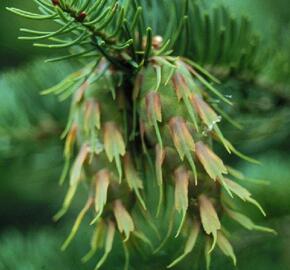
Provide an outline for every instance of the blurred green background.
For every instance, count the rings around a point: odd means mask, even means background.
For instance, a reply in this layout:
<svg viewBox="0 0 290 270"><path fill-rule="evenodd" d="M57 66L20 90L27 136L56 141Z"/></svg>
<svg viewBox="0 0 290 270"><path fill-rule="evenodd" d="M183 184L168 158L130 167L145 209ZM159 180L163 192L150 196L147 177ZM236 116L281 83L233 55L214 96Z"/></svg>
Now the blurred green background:
<svg viewBox="0 0 290 270"><path fill-rule="evenodd" d="M85 228L66 252L60 253L60 246L71 225L76 212L75 208L58 224L52 223L52 217L61 204L65 188L58 186L58 179L63 165L62 154L62 143L59 138L66 121L68 106L65 102L60 104L56 98L39 96L40 91L60 81L65 75L74 70L74 66L68 63L54 64L43 64L43 58L51 52L31 47L31 43L17 40L20 27L28 27L32 23L8 13L4 8L7 6L34 8L32 1L16 0L1 0L0 7L0 193L0 270L37 270L44 269L69 270L92 269L92 264L82 265L79 258L87 252L89 240ZM256 31L261 34L263 45L271 47L265 67L261 72L261 77L269 82L269 86L263 88L252 83L237 82L235 78L226 80L220 88L232 93L234 101L238 102L238 108L233 113L238 121L244 125L244 130L237 130L228 125L223 126L228 136L240 149L261 161L262 166L252 165L237 159L229 161L249 177L266 180L270 184L247 182L246 184L268 213L266 220L250 207L248 210L251 217L259 223L273 228L278 232L278 236L267 235L235 229L234 239L238 261L237 270L290 270L290 108L289 74L290 66L290 4L288 0L214 0L213 4L224 2L236 16L244 13L251 18ZM213 269L233 269L232 263L218 254L214 255ZM113 264L109 269L122 269Z"/></svg>

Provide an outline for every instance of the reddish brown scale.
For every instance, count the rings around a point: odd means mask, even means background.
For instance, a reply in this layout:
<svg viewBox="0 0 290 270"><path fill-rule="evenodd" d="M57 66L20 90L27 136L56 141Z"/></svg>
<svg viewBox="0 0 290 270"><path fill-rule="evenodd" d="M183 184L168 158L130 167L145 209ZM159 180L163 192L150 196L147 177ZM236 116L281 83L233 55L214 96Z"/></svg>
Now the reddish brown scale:
<svg viewBox="0 0 290 270"><path fill-rule="evenodd" d="M189 178L189 174L186 168L181 166L176 169L174 173L175 189L175 207L178 212L182 211L186 211L188 207L188 196Z"/></svg>
<svg viewBox="0 0 290 270"><path fill-rule="evenodd" d="M186 123L182 117L174 117L169 121L169 125L172 139L175 146L182 159L184 159L183 158L185 154L185 147L186 147L191 151L195 152L195 144Z"/></svg>
<svg viewBox="0 0 290 270"><path fill-rule="evenodd" d="M93 126L97 127L99 130L100 126L100 107L99 103L94 100L89 100L88 102L87 100L84 106L84 127L87 132L88 132L90 127L89 128L90 122L94 121L93 122Z"/></svg>
<svg viewBox="0 0 290 270"><path fill-rule="evenodd" d="M107 201L107 196L108 190L110 183L110 173L107 169L103 169L98 172L97 173L95 177L95 209L97 213L98 213L103 210L104 207Z"/></svg>
<svg viewBox="0 0 290 270"><path fill-rule="evenodd" d="M184 98L187 97L191 96L191 92L189 89L189 87L183 75L177 73L173 76L172 80L174 87L177 96L179 101Z"/></svg>
<svg viewBox="0 0 290 270"><path fill-rule="evenodd" d="M219 179L223 181L223 174L227 174L228 172L223 162L207 145L200 141L196 143L196 154L199 161L200 161L208 175L215 181Z"/></svg>
<svg viewBox="0 0 290 270"><path fill-rule="evenodd" d="M56 6L59 6L60 4L60 0L52 0L52 4Z"/></svg>
<svg viewBox="0 0 290 270"><path fill-rule="evenodd" d="M162 121L161 106L161 102L160 95L154 92L150 92L146 97L146 108L148 120L152 122L157 121L161 122Z"/></svg>
<svg viewBox="0 0 290 270"><path fill-rule="evenodd" d="M76 21L81 22L83 22L85 19L87 15L85 12L81 12L76 18Z"/></svg>

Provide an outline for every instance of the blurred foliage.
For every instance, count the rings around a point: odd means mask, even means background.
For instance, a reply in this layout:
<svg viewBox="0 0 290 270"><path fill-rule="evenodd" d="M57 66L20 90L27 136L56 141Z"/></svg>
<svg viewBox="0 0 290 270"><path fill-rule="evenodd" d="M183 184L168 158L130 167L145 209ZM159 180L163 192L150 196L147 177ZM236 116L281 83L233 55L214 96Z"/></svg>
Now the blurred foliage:
<svg viewBox="0 0 290 270"><path fill-rule="evenodd" d="M288 225L290 221L289 217L285 217L279 219L273 220L267 224L276 230L279 236L267 236L260 234L256 234L249 236L248 232L236 232L236 239L234 242L237 247L236 250L238 259L238 263L235 269L244 270L289 270L290 266L288 252L290 245L290 233ZM215 269L220 270L232 270L233 268L231 264L220 256L214 258Z"/></svg>
<svg viewBox="0 0 290 270"><path fill-rule="evenodd" d="M0 237L0 269L7 270L37 270L42 269L47 270L52 268L58 270L92 270L93 264L82 264L79 256L87 252L85 247L88 240L88 235L83 230L81 236L76 239L67 251L62 253L60 250L60 242L63 237L63 228L52 229L47 227L40 229L29 231L24 233L18 230L12 229L3 232ZM266 236L263 234L253 234L250 236L245 232L237 232L234 243L237 247L238 264L236 269L243 270L289 270L289 260L288 251L290 247L290 233L288 224L290 223L289 217L273 220L268 224L277 230L282 237L270 236ZM165 269L165 260L162 267L162 257L158 257L147 262L142 259L134 260L129 270L134 270ZM106 263L104 270L118 270L123 269L123 257L115 251L111 260ZM213 258L215 266L214 270L229 270L233 269L231 262L226 259L218 253ZM194 265L200 258L201 253L197 252L191 255L195 258L194 263L190 269L202 269ZM174 269L186 269L189 261L185 260L184 264ZM164 253L163 258L170 255Z"/></svg>
<svg viewBox="0 0 290 270"><path fill-rule="evenodd" d="M62 195L57 188L57 180L63 164L62 157L62 144L59 138L61 132L64 127L68 107L66 103L60 103L53 97L44 97L40 95L40 91L56 83L64 76L74 69L74 65L61 64L56 67L48 64L46 65L41 60L19 71L12 71L4 73L0 76L0 157L1 185L0 192L0 203L6 207L1 207L0 214L7 224L23 219L23 223L40 222L43 217L46 222L51 220L52 211L56 211L57 203L56 194ZM40 211L45 205L48 211Z"/></svg>
<svg viewBox="0 0 290 270"><path fill-rule="evenodd" d="M4 232L0 237L0 269L7 270L41 270L39 269L46 270L52 269L61 270L75 270L84 269L82 270L91 269L89 265L83 266L78 258L78 254L84 252L81 247L81 245L74 245L67 253L61 253L59 246L62 235L60 230L53 229L44 227L42 230L29 231L24 233L14 229Z"/></svg>
<svg viewBox="0 0 290 270"><path fill-rule="evenodd" d="M244 81L231 78L224 80L219 89L226 95L230 95L235 106L226 106L225 110L240 128L236 128L226 120L222 122L227 137L232 138L235 145L245 152L251 154L259 153L273 147L277 148L286 149L290 147L289 141L290 135L290 91L286 88L271 84L269 85L254 81Z"/></svg>
<svg viewBox="0 0 290 270"><path fill-rule="evenodd" d="M275 1L269 0L254 0L256 1L248 0L239 1L231 0L214 0L209 2L213 5L217 5L221 3L230 8L235 16L242 14L250 19L254 29L258 33L261 38L262 48L265 48L260 51L264 66L261 76L264 80L277 83L282 84L284 88L287 88L289 95L290 71L290 53L289 49L290 41L290 21L289 2L286 0L279 0Z"/></svg>
<svg viewBox="0 0 290 270"><path fill-rule="evenodd" d="M261 179L268 182L268 185L256 185L252 183L246 183L246 185L253 193L257 199L263 206L267 211L269 217L273 218L277 218L289 215L290 195L289 174L290 170L289 166L290 162L289 154L281 151L273 150L268 150L258 157L261 162L261 166L255 166L248 164L242 164L240 169L247 175L249 175L254 178Z"/></svg>
<svg viewBox="0 0 290 270"><path fill-rule="evenodd" d="M47 50L39 49L32 47L30 42L24 42L18 39L20 32L19 30L20 26L30 28L28 27L37 26L40 30L44 28L42 27L52 26L50 22L43 22L40 26L38 22L29 21L25 22L20 18L14 17L12 18L10 13L4 8L7 6L11 6L16 5L22 8L30 9L35 11L35 4L33 1L13 0L1 0L0 5L0 30L1 34L0 37L0 70L9 67L13 67L18 66L28 61L31 61L37 57L44 55L48 55L51 53Z"/></svg>

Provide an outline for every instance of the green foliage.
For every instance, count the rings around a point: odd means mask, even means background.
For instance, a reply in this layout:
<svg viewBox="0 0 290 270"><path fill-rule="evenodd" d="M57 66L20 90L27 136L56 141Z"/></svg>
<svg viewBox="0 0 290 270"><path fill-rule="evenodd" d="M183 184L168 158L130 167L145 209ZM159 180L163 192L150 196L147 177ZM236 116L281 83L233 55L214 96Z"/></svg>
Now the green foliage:
<svg viewBox="0 0 290 270"><path fill-rule="evenodd" d="M61 236L61 232L59 231L48 229L41 229L43 230L38 230L24 234L16 230L12 230L3 234L0 239L1 246L0 269L30 270L45 269L49 269L52 267L57 270L64 269L68 269L72 270L77 269L89 269L89 267L81 264L78 259L73 256L77 253L82 252L81 247L80 249L76 246L68 253L61 254L59 251L59 239Z"/></svg>
<svg viewBox="0 0 290 270"><path fill-rule="evenodd" d="M285 149L289 144L288 140L290 131L289 124L289 103L290 99L289 90L286 86L273 84L267 84L261 81L246 81L234 79L224 80L219 89L222 93L226 94L231 93L231 100L235 106L225 108L226 114L231 116L231 123L223 122L222 128L226 136L232 139L244 151L251 153L255 153L266 150L269 148L278 147L282 144ZM232 120L234 120L234 124L240 129L233 129Z"/></svg>
<svg viewBox="0 0 290 270"><path fill-rule="evenodd" d="M104 56L113 64L126 69L135 68L146 61L150 51L150 46L142 53L137 54L136 50L142 50L143 41L141 36L146 29L141 29L140 36L136 41L132 33L134 32L140 15L138 9L134 9L133 5L128 2L122 4L115 1L110 1L110 3L103 1L95 1L94 3L90 0L81 2L75 1L40 1L34 1L39 5L39 9L44 15L24 11L14 8L7 8L11 11L26 18L38 20L44 20L53 19L61 25L58 30L49 32L38 31L29 29L21 29L21 31L30 34L31 36L20 37L21 39L37 41L34 46L60 49L65 48L76 47L76 51L72 55L61 57L61 59L68 59L74 57L89 57ZM128 48L132 52L131 59L127 64L116 58L118 53ZM47 39L53 42L49 44L37 42L44 39ZM133 9L134 17L128 17L129 12L128 8ZM146 28L148 41L151 34L151 29ZM128 20L132 21L135 16L135 18L132 25L128 25ZM94 53L96 46L98 53ZM58 58L49 61L61 60Z"/></svg>
<svg viewBox="0 0 290 270"><path fill-rule="evenodd" d="M19 8L35 10L35 4L31 1L6 0L2 0L0 6L0 27L1 31L0 42L0 53L1 61L0 66L1 72L8 68L14 68L34 60L38 57L49 56L49 50L38 49L31 46L31 44L17 39L19 35L19 25L21 24L22 27L28 28L39 27L39 24L35 21L29 21L23 22L23 18L13 16L13 18L11 17L11 13L4 8L7 6L12 6L17 5ZM53 27L53 23L47 21L42 24L39 30L44 29L48 27Z"/></svg>
<svg viewBox="0 0 290 270"><path fill-rule="evenodd" d="M65 103L60 104L54 97L46 97L40 96L40 91L58 82L62 77L71 72L74 68L74 64L61 64L56 67L45 63L41 60L29 65L21 70L6 72L0 75L0 162L1 178L0 201L5 207L1 208L1 217L9 223L16 219L26 215L23 225L30 222L33 214L38 213L37 222L51 220L51 215L56 209L56 201L51 201L51 198L57 194L61 196L60 190L57 191L57 184L51 180L57 178L63 164L61 156L61 143L58 138L65 124L68 107ZM31 210L26 214L16 207L19 203L23 208ZM38 211L45 204L47 211ZM10 215L13 211L14 217Z"/></svg>
<svg viewBox="0 0 290 270"><path fill-rule="evenodd" d="M221 68L235 72L239 72L247 70L255 71L258 67L257 50L260 48L259 43L259 39L252 29L249 19L245 17L236 16L224 6L218 5L212 5L206 1L189 1L187 11L183 18L180 8L173 7L176 5L180 5L180 1L174 1L170 2L164 0L160 1L147 1L144 9L151 11L149 16L145 16L149 25L153 25L153 32L166 38L170 39L172 34L178 32L177 27L184 19L184 26L183 30L177 38L173 51L174 54L179 56L183 55L203 65L208 65ZM169 24L167 22L168 18L171 18Z"/></svg>
<svg viewBox="0 0 290 270"><path fill-rule="evenodd" d="M0 238L0 248L1 254L0 261L0 265L3 269L28 270L49 269L52 267L57 270L65 269L74 270L80 269L89 270L93 268L90 264L84 264L78 259L79 254L85 254L86 250L86 241L87 235L84 230L81 236L73 242L69 250L63 253L59 251L60 240L63 236L63 229L49 229L45 227L44 228L26 232L25 233L14 230L4 231ZM249 237L248 232L237 232L235 238L238 260L238 267L243 270L250 269L264 269L269 270L288 269L288 259L286 255L290 243L288 226L289 218L284 218L270 223L278 230L281 237L276 237L258 234L252 234ZM166 257L170 257L175 251L173 249L160 256L151 256L150 260L146 260L146 255L141 260L140 256L132 257L132 264L130 269L134 270L139 269L144 270L148 270L154 267L162 269L166 268ZM193 258L185 259L180 266L177 265L174 269L187 269L188 265L195 269L200 269L201 265L195 264L199 259L199 253L197 251L188 256ZM114 269L122 269L122 265L123 258L118 255L118 251L115 251L112 259L104 268L105 270ZM232 265L221 256L214 256L213 261L216 270L233 269ZM179 245L173 238L168 245L175 245L175 249Z"/></svg>
<svg viewBox="0 0 290 270"><path fill-rule="evenodd" d="M253 33L248 18L244 17L240 18L234 16L224 7L219 6L213 7L202 1L170 1L169 4L166 0L158 1L148 1L144 0L134 3L127 0L118 4L113 2L105 5L102 1L98 1L93 5L88 1L71 4L57 1L50 4L44 1L36 1L40 6L40 10L46 15L38 15L34 13L28 13L14 8L8 9L15 13L31 19L44 20L51 18L56 20L61 25L58 29L50 32L46 32L28 29L20 29L29 36L19 37L26 40L34 40L36 46L50 48L65 48L74 47L70 55L48 60L54 61L76 57L95 57L94 47L98 47L98 55L108 56L112 63L120 65L120 61L114 56L118 51L128 49L131 57L126 56L126 60L134 68L144 63L150 52L149 40L152 33L161 37L160 41L156 39L154 43L159 49L156 54L169 51L176 55L188 57L202 64L221 67L231 71L256 70L258 66L256 54L259 43L258 37ZM46 38L53 43L45 44L38 42ZM57 18L61 18L66 23L61 23ZM167 17L172 18L168 26ZM146 41L142 38L147 35ZM143 43L148 40L147 46Z"/></svg>
<svg viewBox="0 0 290 270"><path fill-rule="evenodd" d="M27 67L22 71L14 71L3 73L0 77L0 85L1 89L0 98L1 102L0 111L0 136L2 155L7 151L7 155L19 155L22 146L26 146L20 141L35 141L49 138L55 138L62 128L65 122L65 114L68 106L64 104L60 106L55 98L51 97L47 98L40 96L40 91L54 84L69 73L74 69L74 65L62 64L57 66L45 65L39 61Z"/></svg>
<svg viewBox="0 0 290 270"><path fill-rule="evenodd" d="M248 175L259 178L264 180L267 184L262 185L262 189L260 185L255 185L255 182L250 181L245 185L250 188L255 196L265 207L270 217L280 217L289 214L289 197L290 192L289 183L289 160L287 152L286 153L274 151L266 151L260 158L263 166L257 167L253 167L249 165L244 164L241 169ZM270 194L271 192L271 196L267 196L264 194Z"/></svg>

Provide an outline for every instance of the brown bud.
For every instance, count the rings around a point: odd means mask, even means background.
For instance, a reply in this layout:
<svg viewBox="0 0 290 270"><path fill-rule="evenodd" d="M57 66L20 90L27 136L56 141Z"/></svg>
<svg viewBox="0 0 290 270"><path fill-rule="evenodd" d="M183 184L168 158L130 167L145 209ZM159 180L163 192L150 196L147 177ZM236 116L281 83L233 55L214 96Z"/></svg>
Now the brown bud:
<svg viewBox="0 0 290 270"><path fill-rule="evenodd" d="M76 21L81 22L83 22L86 17L87 16L85 12L81 12L76 18Z"/></svg>
<svg viewBox="0 0 290 270"><path fill-rule="evenodd" d="M158 36L154 36L152 40L152 44L155 49L159 49L161 47L163 40L163 38L161 36L157 35Z"/></svg>
<svg viewBox="0 0 290 270"><path fill-rule="evenodd" d="M60 4L60 0L52 0L52 4L56 6L59 6Z"/></svg>

